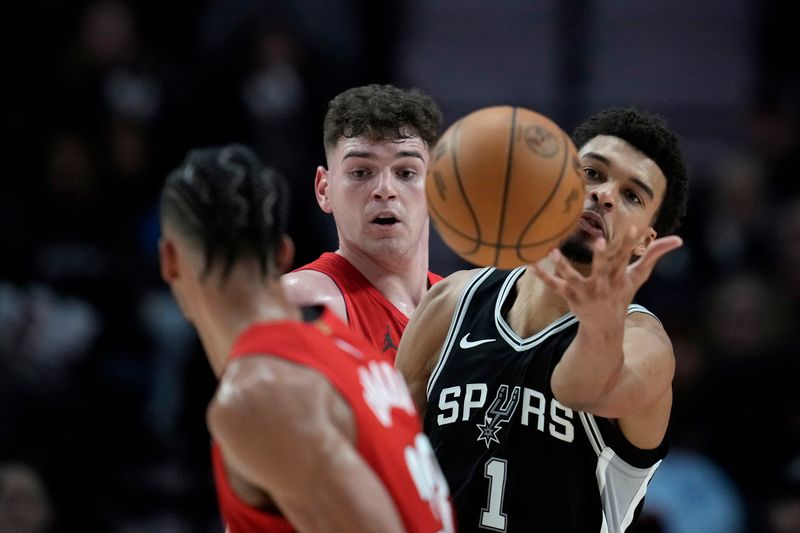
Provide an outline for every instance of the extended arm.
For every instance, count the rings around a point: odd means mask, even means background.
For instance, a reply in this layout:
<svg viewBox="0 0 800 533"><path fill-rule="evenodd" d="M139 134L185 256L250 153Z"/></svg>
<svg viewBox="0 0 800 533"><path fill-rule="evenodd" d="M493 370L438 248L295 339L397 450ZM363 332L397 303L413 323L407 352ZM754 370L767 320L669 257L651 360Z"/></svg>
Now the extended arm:
<svg viewBox="0 0 800 533"><path fill-rule="evenodd" d="M459 271L432 286L412 315L400 341L395 364L396 368L403 374L420 416L423 416L427 404L426 389L430 375L437 362L448 331L452 317L463 287L474 274L474 271Z"/></svg>
<svg viewBox="0 0 800 533"><path fill-rule="evenodd" d="M322 376L314 371L289 362L271 358L253 357L234 361L227 370L208 412L209 429L221 448L228 467L250 484L268 493L282 512L299 531L330 532L404 531L401 519L388 490L354 447L356 429L350 408Z"/></svg>
<svg viewBox="0 0 800 533"><path fill-rule="evenodd" d="M668 420L671 403L671 383L674 372L674 358L670 341L659 322L651 316L639 313L628 315L627 308L637 291L649 276L658 259L682 244L678 237L665 237L652 242L642 257L632 264L628 264L628 255L623 251L630 250L635 236L630 232L620 245L608 250L603 240L595 241L592 272L586 277L575 270L557 250L550 255L554 270L550 273L537 265L533 271L553 290L563 297L579 320L578 332L554 371L551 384L555 397L567 407L618 420L629 440L641 447L654 447L660 442Z"/></svg>

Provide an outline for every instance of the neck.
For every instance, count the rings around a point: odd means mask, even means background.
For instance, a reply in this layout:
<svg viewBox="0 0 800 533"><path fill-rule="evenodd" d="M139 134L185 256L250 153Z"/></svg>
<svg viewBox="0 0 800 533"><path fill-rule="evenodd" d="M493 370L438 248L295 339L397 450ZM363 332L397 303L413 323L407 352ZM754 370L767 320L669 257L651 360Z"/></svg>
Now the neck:
<svg viewBox="0 0 800 533"><path fill-rule="evenodd" d="M540 331L557 319L569 311L568 303L556 293L546 286L530 269L526 269L516 282L517 296L508 312L507 321L514 331L523 338L529 337ZM555 267L547 260L540 263L540 267L547 271L552 272Z"/></svg>
<svg viewBox="0 0 800 533"><path fill-rule="evenodd" d="M405 254L388 254L381 256L367 254L363 250L351 248L342 243L336 252L347 260L382 294L403 313L409 316L417 306L427 290L428 260L428 242L427 233L420 240L417 247Z"/></svg>
<svg viewBox="0 0 800 533"><path fill-rule="evenodd" d="M250 326L259 323L286 320L301 320L300 310L287 301L277 280L254 282L243 281L232 276L222 288L217 283L209 283L202 299L203 305L192 317L210 364L216 376L220 377L235 341Z"/></svg>

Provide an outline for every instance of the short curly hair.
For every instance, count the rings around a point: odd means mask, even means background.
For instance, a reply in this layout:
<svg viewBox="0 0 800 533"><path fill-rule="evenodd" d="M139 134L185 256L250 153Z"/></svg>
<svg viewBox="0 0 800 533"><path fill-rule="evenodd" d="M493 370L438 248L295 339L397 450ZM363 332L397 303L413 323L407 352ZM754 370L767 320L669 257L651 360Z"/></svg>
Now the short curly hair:
<svg viewBox="0 0 800 533"><path fill-rule="evenodd" d="M341 137L351 138L364 135L373 140L380 141L388 139L395 140L418 136L431 148L438 139L442 122L442 114L434 100L418 89L404 90L392 85L371 84L346 90L335 97L329 103L324 122L324 145L326 152L333 150Z"/></svg>
<svg viewBox="0 0 800 533"><path fill-rule="evenodd" d="M658 115L631 108L612 108L594 115L578 126L573 133L572 138L579 151L591 139L600 135L605 135L617 137L625 141L654 161L665 175L667 182L664 198L652 226L659 236L673 233L686 213L688 197L688 175L678 137L663 118Z"/></svg>

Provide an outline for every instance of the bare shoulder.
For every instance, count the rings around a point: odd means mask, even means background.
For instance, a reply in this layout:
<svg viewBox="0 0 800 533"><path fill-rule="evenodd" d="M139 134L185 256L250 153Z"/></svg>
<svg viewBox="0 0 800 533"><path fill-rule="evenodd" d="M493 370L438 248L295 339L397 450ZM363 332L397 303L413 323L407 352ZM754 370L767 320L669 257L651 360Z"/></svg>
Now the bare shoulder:
<svg viewBox="0 0 800 533"><path fill-rule="evenodd" d="M423 414L426 401L426 388L429 377L438 360L439 354L449 329L452 316L465 286L477 273L478 269L457 271L433 285L412 315L399 345L395 366L403 374L419 412Z"/></svg>
<svg viewBox="0 0 800 533"><path fill-rule="evenodd" d="M292 427L300 423L304 424L319 417L309 416L326 409L330 402L340 398L325 377L312 369L276 357L248 357L233 361L228 365L208 410L209 428L215 436L226 440L245 437L254 432L264 433L266 428L281 428L281 432L291 431Z"/></svg>
<svg viewBox="0 0 800 533"><path fill-rule="evenodd" d="M320 458L327 454L325 446L334 441L350 447L355 439L355 421L350 407L323 375L312 369L273 357L246 357L231 362L225 372L207 412L207 421L210 432L222 451L229 470L250 485L266 492L279 503L300 498L314 485Z"/></svg>
<svg viewBox="0 0 800 533"><path fill-rule="evenodd" d="M438 334L444 325L445 333L464 287L477 273L478 269L456 271L432 286L423 298L420 304L411 317L408 327L404 333L404 339L410 328L414 336L424 333L431 333Z"/></svg>
<svg viewBox="0 0 800 533"><path fill-rule="evenodd" d="M426 309L430 312L437 312L446 311L448 307L454 310L457 302L462 292L465 285L482 269L471 269L454 272L432 286L426 294L421 303L420 308ZM415 316L420 313L415 311Z"/></svg>
<svg viewBox="0 0 800 533"><path fill-rule="evenodd" d="M656 356L664 359L664 362L674 361L674 355L671 341L661 322L654 316L648 313L640 312L634 312L627 315L625 323L626 337L626 343L629 341L637 344L641 344L643 349L652 356Z"/></svg>
<svg viewBox="0 0 800 533"><path fill-rule="evenodd" d="M346 320L346 310L343 296L338 286L329 276L321 272L312 270L303 270L284 274L281 278L282 286L289 300L297 306L306 306L323 305L332 309L341 319Z"/></svg>

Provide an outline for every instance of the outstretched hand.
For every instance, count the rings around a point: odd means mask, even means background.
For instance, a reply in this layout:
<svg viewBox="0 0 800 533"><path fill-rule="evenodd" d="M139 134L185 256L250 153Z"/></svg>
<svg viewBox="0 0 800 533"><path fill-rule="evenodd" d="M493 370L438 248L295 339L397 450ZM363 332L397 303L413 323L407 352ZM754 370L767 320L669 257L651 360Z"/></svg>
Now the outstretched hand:
<svg viewBox="0 0 800 533"><path fill-rule="evenodd" d="M630 264L630 253L636 241L636 229L632 227L618 244L608 247L605 239L599 238L593 244L593 256L591 272L586 276L577 271L557 249L553 250L548 257L553 265L553 272L547 271L537 264L532 266L533 272L552 290L566 300L570 308L579 320L599 325L603 324L610 325L622 323L627 313L627 308L638 290L650 276L657 261L667 253L682 246L683 240L676 236L668 236L654 240L645 250L643 255L634 262Z"/></svg>

